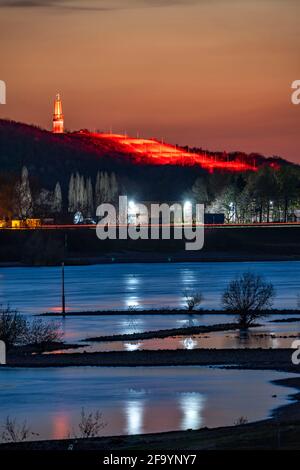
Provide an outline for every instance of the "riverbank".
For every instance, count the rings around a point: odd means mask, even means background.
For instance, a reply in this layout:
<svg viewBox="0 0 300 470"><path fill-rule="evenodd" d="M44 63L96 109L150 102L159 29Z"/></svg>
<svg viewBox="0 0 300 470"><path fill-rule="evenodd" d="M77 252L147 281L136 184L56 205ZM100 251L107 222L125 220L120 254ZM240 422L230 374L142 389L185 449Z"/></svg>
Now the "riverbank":
<svg viewBox="0 0 300 470"><path fill-rule="evenodd" d="M204 247L200 251L185 251L185 240L149 240L119 240L99 240L96 235L94 227L77 226L71 227L46 228L31 230L0 230L0 263L23 266L45 266L58 265L63 261L69 265L82 265L116 263L154 263L171 262L270 261L285 261L300 260L300 224L264 224L260 225L242 225L206 226L204 234Z"/></svg>
<svg viewBox="0 0 300 470"><path fill-rule="evenodd" d="M96 342L118 341L141 340L146 339L161 338L165 338L184 335L196 335L196 334L236 330L241 328L237 323L228 323L224 324L217 324L209 326L195 326L189 327L168 329L151 331L133 333L129 334L122 334L110 335L94 337L90 337L83 340L89 342L89 341ZM252 325L255 327L260 325Z"/></svg>
<svg viewBox="0 0 300 470"><path fill-rule="evenodd" d="M257 422L225 427L213 428L205 428L197 430L177 431L161 433L139 435L102 437L83 439L44 440L19 443L8 443L0 444L0 451L33 451L62 451L66 450L85 451L107 451L112 452L116 451L145 450L149 451L154 450L230 450L247 449L251 450L264 449L299 449L300 435L300 393L291 396L293 402L274 411L270 419ZM300 390L300 377L277 380L275 383Z"/></svg>
<svg viewBox="0 0 300 470"><path fill-rule="evenodd" d="M194 335L204 333L226 331L230 331L240 329L239 323L226 323L224 324L218 324L206 326L197 326L158 330L126 334L101 336L83 339L80 343L68 343L61 341L50 341L38 344L33 344L14 346L10 351L10 356L17 356L22 357L29 354L48 353L64 350L84 348L90 345L83 342L97 342L120 341L138 340L156 338L165 338L183 335ZM251 327L256 327L261 325L254 325Z"/></svg>
<svg viewBox="0 0 300 470"><path fill-rule="evenodd" d="M209 309L196 309L190 312L186 309L165 308L157 309L145 309L131 308L133 309L121 310L111 310L77 311L68 311L64 314L61 312L45 312L40 314L36 314L36 316L54 317L61 317L63 318L81 316L106 316L113 315L111 316L120 315L149 315L204 315L233 315L237 313L234 311L217 309L219 310ZM275 315L300 315L300 309L270 309L262 312L264 316Z"/></svg>
<svg viewBox="0 0 300 470"><path fill-rule="evenodd" d="M195 263L208 262L212 263L225 262L272 262L277 261L281 262L292 261L300 261L300 254L295 254L259 253L239 252L235 253L219 252L213 252L209 253L201 252L166 252L161 253L149 252L151 253L132 252L126 253L110 252L101 256L85 257L68 257L64 260L65 266L87 266L107 264L129 264L144 263L148 264L169 263L182 263L191 262ZM60 266L61 260L52 263L11 261L0 261L0 268L23 267Z"/></svg>
<svg viewBox="0 0 300 470"><path fill-rule="evenodd" d="M28 367L26 368L49 367L89 366L132 367L170 366L185 365L222 366L237 367L243 369L264 369L291 372L300 372L300 365L294 365L291 360L293 350L288 349L196 349L194 350L179 350L121 351L86 353L54 354L23 354L9 353L7 357L7 365L0 368L11 367Z"/></svg>

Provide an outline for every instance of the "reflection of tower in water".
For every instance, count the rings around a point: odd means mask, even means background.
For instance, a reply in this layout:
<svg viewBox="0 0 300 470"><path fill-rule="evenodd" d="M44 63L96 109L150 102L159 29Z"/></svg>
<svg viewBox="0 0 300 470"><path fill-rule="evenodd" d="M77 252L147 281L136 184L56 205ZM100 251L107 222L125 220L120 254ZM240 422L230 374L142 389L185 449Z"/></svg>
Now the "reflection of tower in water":
<svg viewBox="0 0 300 470"><path fill-rule="evenodd" d="M126 432L128 435L141 434L143 433L143 426L145 402L144 395L143 391L140 392L132 390L129 393L129 397L126 401L125 405L126 425Z"/></svg>
<svg viewBox="0 0 300 470"><path fill-rule="evenodd" d="M274 348L278 347L278 343L275 336L269 331L256 329L252 330L244 329L240 329L236 335L237 343L237 347L251 348L255 348L259 347L264 348Z"/></svg>
<svg viewBox="0 0 300 470"><path fill-rule="evenodd" d="M205 398L202 394L198 393L181 393L179 400L180 406L182 413L182 418L180 426L181 430L194 429L199 429L203 424L203 413Z"/></svg>

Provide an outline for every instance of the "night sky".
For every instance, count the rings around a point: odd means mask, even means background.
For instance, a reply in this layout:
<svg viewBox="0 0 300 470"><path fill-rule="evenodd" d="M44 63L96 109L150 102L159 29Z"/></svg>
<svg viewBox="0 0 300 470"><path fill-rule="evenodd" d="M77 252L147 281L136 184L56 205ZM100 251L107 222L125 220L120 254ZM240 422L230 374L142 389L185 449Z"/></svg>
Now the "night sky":
<svg viewBox="0 0 300 470"><path fill-rule="evenodd" d="M85 128L127 133L133 135L162 138L171 143L195 145L212 150L241 150L247 152L257 151L268 155L279 155L300 163L300 107L291 104L291 83L300 77L300 0L73 0L0 0L0 79L5 80L7 87L7 105L0 105L0 117L31 123L50 129L54 98L57 91L61 92L66 126L69 130Z"/></svg>

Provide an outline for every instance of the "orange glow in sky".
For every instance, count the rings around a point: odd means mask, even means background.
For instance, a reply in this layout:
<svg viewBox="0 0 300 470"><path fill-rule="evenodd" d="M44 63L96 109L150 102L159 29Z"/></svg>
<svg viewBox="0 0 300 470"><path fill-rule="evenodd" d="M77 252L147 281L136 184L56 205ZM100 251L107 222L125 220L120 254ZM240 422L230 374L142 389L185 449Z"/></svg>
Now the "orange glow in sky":
<svg viewBox="0 0 300 470"><path fill-rule="evenodd" d="M1 79L7 84L7 104L0 107L0 117L36 124L48 129L52 128L53 99L58 89L62 94L66 128L72 130L87 128L93 131L109 132L152 137L174 144L199 147L213 151L228 151L257 152L268 156L277 155L300 162L300 107L291 104L291 83L300 77L300 2L296 0L213 0L38 0L33 2L0 0L0 35Z"/></svg>

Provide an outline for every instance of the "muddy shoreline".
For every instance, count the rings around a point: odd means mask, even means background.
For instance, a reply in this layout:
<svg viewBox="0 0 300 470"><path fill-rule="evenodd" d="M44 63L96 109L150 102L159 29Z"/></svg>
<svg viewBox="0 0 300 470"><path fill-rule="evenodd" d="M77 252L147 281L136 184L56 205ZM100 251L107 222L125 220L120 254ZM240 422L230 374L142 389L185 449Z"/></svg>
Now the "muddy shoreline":
<svg viewBox="0 0 300 470"><path fill-rule="evenodd" d="M103 342L111 341L138 340L158 338L163 338L186 335L194 335L204 333L217 332L224 331L228 331L240 329L240 326L236 323L229 323L225 324L217 324L209 326L197 326L178 328L156 330L152 331L140 332L128 334L121 334L91 337L86 338L82 341ZM253 325L254 327L259 325Z"/></svg>
<svg viewBox="0 0 300 470"><path fill-rule="evenodd" d="M141 367L188 365L209 366L223 366L236 367L244 369L265 369L292 372L300 372L300 365L293 365L291 361L291 357L293 350L289 349L197 349L191 350L123 351L84 353L56 354L23 354L9 353L7 357L7 364L0 368L13 367L31 367L29 368L46 367L94 366L103 367Z"/></svg>
<svg viewBox="0 0 300 470"><path fill-rule="evenodd" d="M34 316L49 317L61 317L63 318L81 316L103 316L126 315L130 316L147 315L218 315L235 315L236 311L217 309L219 310L209 309L198 309L190 312L186 309L175 309L160 308L156 309L142 309L120 310L101 310L101 309L93 311L68 311L64 314L57 312L46 312L37 314ZM261 313L266 314L266 317L272 315L299 315L299 321L300 319L300 309L270 309Z"/></svg>

